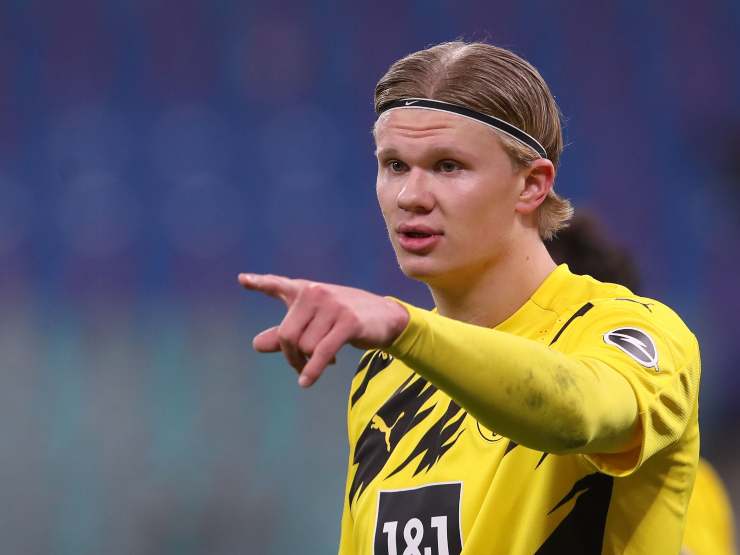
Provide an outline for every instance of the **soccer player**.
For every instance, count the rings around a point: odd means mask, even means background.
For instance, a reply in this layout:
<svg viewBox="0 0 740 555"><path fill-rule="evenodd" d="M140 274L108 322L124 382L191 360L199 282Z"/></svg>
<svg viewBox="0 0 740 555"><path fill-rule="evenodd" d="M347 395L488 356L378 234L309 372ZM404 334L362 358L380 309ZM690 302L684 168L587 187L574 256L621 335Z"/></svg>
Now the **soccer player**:
<svg viewBox="0 0 740 555"><path fill-rule="evenodd" d="M552 190L563 142L558 107L542 77L529 63L509 51L486 44L453 42L416 52L394 63L376 86L374 133L378 163L377 196L399 264L405 275L427 283L437 308L430 311L354 288L270 275L240 274L239 281L245 287L282 299L288 310L282 322L254 337L253 346L260 352L282 352L305 388L313 384L345 343L366 349L352 383L348 404L349 462L339 550L341 554L408 555L574 553L678 554L698 457L697 402L700 368L698 342L675 313L659 302L632 294L627 288L571 273L566 265L556 266L543 243L570 218L571 206Z"/></svg>

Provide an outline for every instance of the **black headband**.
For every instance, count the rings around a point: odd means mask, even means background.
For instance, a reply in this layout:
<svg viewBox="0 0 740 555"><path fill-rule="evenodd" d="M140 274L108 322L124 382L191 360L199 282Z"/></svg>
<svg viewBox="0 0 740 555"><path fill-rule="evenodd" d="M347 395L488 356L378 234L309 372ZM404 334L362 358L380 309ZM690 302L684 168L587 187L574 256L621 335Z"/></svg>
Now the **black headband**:
<svg viewBox="0 0 740 555"><path fill-rule="evenodd" d="M384 113L390 110L400 108L420 108L450 112L461 116L473 119L488 125L497 129L535 150L542 158L548 158L546 150L536 139L517 127L501 119L481 113L465 107L440 101L421 98L406 98L389 102L381 107L378 113L379 116Z"/></svg>

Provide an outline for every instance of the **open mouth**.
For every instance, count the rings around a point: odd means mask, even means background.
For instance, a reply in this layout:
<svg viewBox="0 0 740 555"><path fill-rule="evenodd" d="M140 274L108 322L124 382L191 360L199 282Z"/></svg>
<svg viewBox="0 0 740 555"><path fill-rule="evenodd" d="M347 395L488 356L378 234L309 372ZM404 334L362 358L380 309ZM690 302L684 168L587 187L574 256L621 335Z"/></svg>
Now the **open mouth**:
<svg viewBox="0 0 740 555"><path fill-rule="evenodd" d="M405 232L401 234L403 235L412 238L425 238L430 237L434 234L429 233L419 232Z"/></svg>
<svg viewBox="0 0 740 555"><path fill-rule="evenodd" d="M408 226L401 226L398 232L398 239L400 247L409 252L419 255L424 255L429 253L434 249L441 239L443 234L432 229L419 226L421 229Z"/></svg>

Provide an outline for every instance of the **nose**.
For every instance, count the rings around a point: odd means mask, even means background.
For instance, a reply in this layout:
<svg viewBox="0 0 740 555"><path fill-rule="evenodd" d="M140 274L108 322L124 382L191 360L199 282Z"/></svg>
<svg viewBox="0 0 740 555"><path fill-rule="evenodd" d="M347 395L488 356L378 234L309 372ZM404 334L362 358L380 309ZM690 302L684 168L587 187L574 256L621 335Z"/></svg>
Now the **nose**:
<svg viewBox="0 0 740 555"><path fill-rule="evenodd" d="M424 171L418 168L413 168L408 173L403 185L397 197L397 206L403 210L415 213L427 213L431 212L435 204L435 200L433 195L429 188L428 179Z"/></svg>

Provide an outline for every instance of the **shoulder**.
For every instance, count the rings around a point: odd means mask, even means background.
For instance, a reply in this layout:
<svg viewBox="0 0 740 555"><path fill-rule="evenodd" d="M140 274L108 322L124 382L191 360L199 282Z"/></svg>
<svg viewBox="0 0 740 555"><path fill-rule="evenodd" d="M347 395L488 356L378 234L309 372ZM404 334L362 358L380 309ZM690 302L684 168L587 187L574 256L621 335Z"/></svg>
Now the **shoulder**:
<svg viewBox="0 0 740 555"><path fill-rule="evenodd" d="M578 276L588 278L591 295L564 310L562 319L567 319L569 314L572 320L553 347L557 349L572 352L598 346L607 350L615 349L630 357L642 366L651 367L659 365L676 369L689 365L698 364L699 350L697 338L677 313L667 305L655 299L636 295L622 286L601 283L586 276Z"/></svg>
<svg viewBox="0 0 740 555"><path fill-rule="evenodd" d="M599 281L589 276L570 273L562 286L562 290L559 295L562 301L559 308L560 320L564 321L576 314L583 316L572 323L573 331L596 326L637 324L655 328L661 335L679 342L696 344L696 338L680 316L670 307L655 299L637 295L622 285Z"/></svg>
<svg viewBox="0 0 740 555"><path fill-rule="evenodd" d="M590 325L627 326L644 327L652 333L673 344L677 347L688 347L699 346L696 337L683 320L673 309L659 301L650 298L629 294L631 295L593 299L594 309L585 323Z"/></svg>

